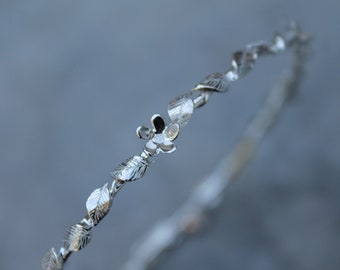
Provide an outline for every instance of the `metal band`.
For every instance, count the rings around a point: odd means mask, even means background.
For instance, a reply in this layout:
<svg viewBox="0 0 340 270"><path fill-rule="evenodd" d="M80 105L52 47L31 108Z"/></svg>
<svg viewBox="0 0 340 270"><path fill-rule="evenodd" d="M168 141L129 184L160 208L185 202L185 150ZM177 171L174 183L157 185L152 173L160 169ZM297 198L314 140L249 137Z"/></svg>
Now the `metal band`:
<svg viewBox="0 0 340 270"><path fill-rule="evenodd" d="M112 183L106 183L92 192L86 202L87 214L80 222L70 227L65 234L62 246L58 251L53 248L43 256L41 265L43 270L60 270L73 251L79 251L87 245L91 238L91 231L109 212L113 199L122 187L128 182L134 181L143 177L151 164L151 159L161 153L172 153L176 148L174 142L180 131L189 121L194 111L207 103L208 99L215 93L223 93L227 91L232 83L246 75L254 66L258 58L267 55L273 55L291 48L293 55L292 64L285 77L270 93L264 105L259 111L251 122L232 153L224 158L209 177L203 180L192 193L185 204L169 218L158 224L137 246L125 269L146 269L156 261L160 255L170 248L184 235L196 231L206 213L215 208L224 191L229 184L241 170L253 154L258 144L272 124L280 111L284 103L295 90L302 76L310 39L309 35L303 33L296 23L291 22L285 33L275 35L271 43L259 42L249 45L244 49L234 53L231 66L225 73L213 73L209 75L188 92L173 99L168 106L169 124L158 113L151 118L152 127L143 126L137 127L137 136L147 141L141 154L133 156L123 162L111 173Z"/></svg>

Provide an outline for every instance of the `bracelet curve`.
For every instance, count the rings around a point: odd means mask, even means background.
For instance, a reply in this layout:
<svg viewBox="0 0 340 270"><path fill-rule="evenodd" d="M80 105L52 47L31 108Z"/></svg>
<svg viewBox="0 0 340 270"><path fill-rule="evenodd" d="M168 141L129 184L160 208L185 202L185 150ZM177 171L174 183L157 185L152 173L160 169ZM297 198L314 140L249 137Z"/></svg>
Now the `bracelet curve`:
<svg viewBox="0 0 340 270"><path fill-rule="evenodd" d="M57 251L54 247L42 257L41 266L43 270L62 270L64 264L73 252L79 251L91 241L91 231L109 212L113 199L126 183L134 181L143 177L151 165L151 159L161 153L170 153L176 150L174 142L178 136L180 131L189 121L194 111L207 103L212 94L226 92L232 83L244 77L253 67L259 57L276 54L291 48L293 54L293 59L291 67L285 78L269 96L264 106L251 123L235 149L227 158L222 160L213 173L195 189L187 204L183 206L179 212L168 219L151 234L148 239L153 239L154 243L152 248L146 246L147 241L136 252L135 257L127 264L126 269L146 269L167 247L171 246L180 235L194 229L195 225L204 213L206 211L213 207L213 203L244 164L248 161L254 150L254 146L261 140L265 132L271 125L273 120L280 110L283 103L295 89L302 76L305 60L307 55L310 36L302 31L295 22L290 22L289 26L283 34L276 34L271 43L263 42L258 42L247 45L245 49L235 52L232 57L231 67L224 73L217 72L210 74L186 93L173 99L168 105L169 124L158 113L151 117L151 128L143 125L137 128L136 132L138 137L147 141L141 154L132 156L124 161L114 169L111 175L113 179L112 183L106 183L101 187L96 189L91 193L86 202L87 213L81 221L68 229L62 242L62 247ZM170 236L165 240L157 240L157 229ZM184 212L191 213L189 218L185 217ZM201 191L209 189L209 193Z"/></svg>

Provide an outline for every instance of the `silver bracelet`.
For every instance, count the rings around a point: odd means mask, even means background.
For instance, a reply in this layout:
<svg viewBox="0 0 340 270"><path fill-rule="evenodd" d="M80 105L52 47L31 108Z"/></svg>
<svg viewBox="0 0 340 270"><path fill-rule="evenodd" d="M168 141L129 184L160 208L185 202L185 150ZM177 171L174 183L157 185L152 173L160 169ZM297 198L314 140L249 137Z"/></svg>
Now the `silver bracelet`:
<svg viewBox="0 0 340 270"><path fill-rule="evenodd" d="M152 163L152 159L160 153L170 153L176 150L174 142L178 136L181 128L188 123L194 111L206 104L212 93L223 93L228 90L232 82L239 80L251 70L260 56L273 55L291 48L293 55L292 65L285 78L273 91L269 96L264 106L250 124L244 135L235 149L227 158L222 160L214 172L195 189L187 203L175 214L156 228L139 247L132 259L127 265L126 269L145 269L150 265L183 234L194 229L205 212L212 208L213 202L218 198L229 183L249 159L258 143L272 123L285 101L295 89L302 76L310 38L308 34L304 33L296 23L290 22L289 26L283 34L276 34L271 43L261 42L250 44L243 50L235 52L232 58L231 67L224 73L212 73L201 81L191 90L184 94L173 99L168 105L168 114L170 119L168 125L163 117L158 114L152 115L151 120L152 127L142 126L138 127L136 132L138 137L147 141L141 154L133 156L124 161L111 173L112 183L106 183L92 192L86 202L87 214L80 222L72 226L66 231L62 246L58 251L53 248L44 255L41 264L43 270L60 270L71 254L82 249L90 242L92 229L106 216L110 209L113 199L126 183L134 181L143 177ZM159 231L168 236L161 239L156 239ZM149 245L152 240L154 245Z"/></svg>

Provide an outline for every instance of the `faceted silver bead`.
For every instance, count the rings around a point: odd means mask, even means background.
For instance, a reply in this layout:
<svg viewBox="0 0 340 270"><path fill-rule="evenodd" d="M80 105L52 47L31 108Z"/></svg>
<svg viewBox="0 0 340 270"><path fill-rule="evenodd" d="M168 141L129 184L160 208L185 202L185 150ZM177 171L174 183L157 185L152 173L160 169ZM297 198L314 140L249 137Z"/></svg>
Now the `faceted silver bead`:
<svg viewBox="0 0 340 270"><path fill-rule="evenodd" d="M41 262L41 266L43 270L61 270L63 265L63 260L60 255L57 254L54 248L51 249L51 250L46 253L43 257Z"/></svg>
<svg viewBox="0 0 340 270"><path fill-rule="evenodd" d="M168 114L172 122L177 123L181 126L185 126L188 122L193 114L194 106L192 99L189 98L185 96L181 96L174 98L168 105Z"/></svg>
<svg viewBox="0 0 340 270"><path fill-rule="evenodd" d="M227 91L229 88L229 82L227 79L226 75L216 72L209 75L194 87L193 90L200 90L213 91L222 93Z"/></svg>
<svg viewBox="0 0 340 270"><path fill-rule="evenodd" d="M134 181L142 177L148 169L149 163L146 158L139 156L133 156L120 164L111 174L112 179L118 179L122 181Z"/></svg>
<svg viewBox="0 0 340 270"><path fill-rule="evenodd" d="M63 246L66 250L73 251L79 251L89 243L91 239L91 236L90 231L86 230L83 226L79 224L74 224L76 225L71 226L67 232L65 233L65 237L63 241Z"/></svg>
<svg viewBox="0 0 340 270"><path fill-rule="evenodd" d="M107 182L104 186L93 191L89 197L86 202L86 206L88 213L89 216L92 220L94 225L97 225L105 216L109 211L112 201L108 186Z"/></svg>

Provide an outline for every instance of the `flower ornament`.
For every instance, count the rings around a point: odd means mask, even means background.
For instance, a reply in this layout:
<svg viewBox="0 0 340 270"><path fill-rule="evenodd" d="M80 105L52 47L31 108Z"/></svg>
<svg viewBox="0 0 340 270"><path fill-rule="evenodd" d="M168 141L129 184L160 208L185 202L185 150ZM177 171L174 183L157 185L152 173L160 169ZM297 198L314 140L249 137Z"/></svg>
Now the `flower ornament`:
<svg viewBox="0 0 340 270"><path fill-rule="evenodd" d="M145 126L138 127L136 132L138 137L142 139L148 140L145 146L145 151L151 156L157 155L159 152L166 153L170 153L176 150L176 146L173 142L177 137L179 133L180 127L178 123L170 123L167 127L163 118L160 115L156 114L152 116L151 121L153 128L152 130Z"/></svg>

